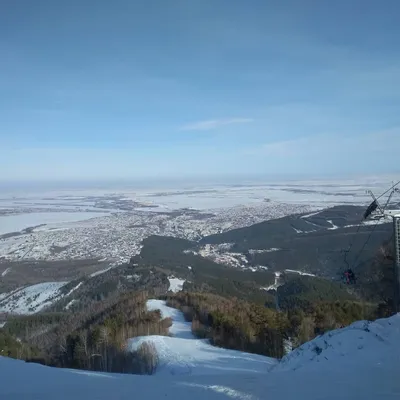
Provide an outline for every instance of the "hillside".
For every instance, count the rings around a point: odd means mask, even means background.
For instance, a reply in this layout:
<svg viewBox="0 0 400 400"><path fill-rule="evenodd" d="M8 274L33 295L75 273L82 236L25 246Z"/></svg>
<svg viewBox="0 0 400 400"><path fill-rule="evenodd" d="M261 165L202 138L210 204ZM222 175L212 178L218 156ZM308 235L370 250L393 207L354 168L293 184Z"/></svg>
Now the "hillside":
<svg viewBox="0 0 400 400"><path fill-rule="evenodd" d="M279 270L290 269L299 270L330 278L338 278L346 267L344 260L344 252L352 244L352 251L348 255L347 259L350 265L356 264L367 261L375 254L382 242L391 236L391 225L389 221L375 225L375 221L370 221L358 229L364 211L364 207L352 206L337 206L314 213L289 216L252 225L248 227L236 229L220 234L207 236L200 241L200 245L218 246L229 243L232 245L229 251L246 255L249 264L253 266L261 265L266 266L271 270ZM358 254L369 235L368 245L357 259Z"/></svg>
<svg viewBox="0 0 400 400"><path fill-rule="evenodd" d="M2 380L0 387L0 397L19 400L25 399L62 400L95 398L99 400L117 397L122 400L135 398L154 400L167 397L177 399L202 399L206 397L214 400L227 399L260 400L268 397L286 400L295 398L337 400L337 399L394 400L400 396L400 384L397 378L400 349L398 338L400 334L400 314L387 319L378 320L374 322L360 321L347 328L333 331L304 345L279 362L266 362L265 369L261 368L258 360L245 357L245 353L234 358L227 352L228 359L222 359L225 367L220 363L222 354L207 353L207 348L199 346L197 340L185 339L180 340L191 340L192 350L188 353L183 346L169 346L180 357L179 366L200 363L206 364L209 372L205 374L181 374L182 369L167 368L167 375L160 373L147 377L51 368L0 357L0 373ZM25 384L19 384L22 376ZM174 358L169 358L174 366ZM243 366L243 359L248 364ZM200 359L197 355L205 355ZM189 368L184 371L194 371Z"/></svg>
<svg viewBox="0 0 400 400"><path fill-rule="evenodd" d="M313 213L294 215L258 223L244 228L231 230L220 234L203 237L199 242L175 237L153 235L142 240L140 253L132 257L130 262L111 267L97 260L78 260L76 267L74 263L35 262L31 265L27 262L12 263L8 262L3 265L4 271L0 281L0 312L19 314L43 312L73 312L82 311L94 304L130 291L147 290L158 296L165 294L169 289L206 292L240 298L274 307L277 302L273 290L286 281L280 277L306 273L339 282L347 265L344 259L344 252L353 244L346 260L356 272L359 285L352 290L359 297L375 302L386 300L389 289L382 286L381 262L375 259L380 247L390 236L391 225L387 223L375 225L369 223L357 228L364 208L353 206L338 206ZM343 290L338 282L335 290L341 299ZM369 244L360 252L367 238ZM171 278L175 283L171 287Z"/></svg>
<svg viewBox="0 0 400 400"><path fill-rule="evenodd" d="M147 302L148 310L159 309L163 318L171 318L173 322L169 330L171 337L157 335L136 337L130 340L128 348L135 351L144 343L150 343L154 344L159 356L159 364L157 368L156 374L179 375L206 375L211 373L216 374L233 373L244 370L262 373L266 371L276 363L275 359L258 355L220 348L212 346L207 339L198 339L193 335L191 322L186 322L182 313L176 309L166 306L165 301L155 300L151 300Z"/></svg>
<svg viewBox="0 0 400 400"><path fill-rule="evenodd" d="M355 300L358 298L349 291L346 285L320 278L307 276L295 276L286 279L283 285L277 288L277 296L280 308L286 310L292 310L298 308L304 309L306 310L312 308L312 306L321 302L331 302L351 300Z"/></svg>

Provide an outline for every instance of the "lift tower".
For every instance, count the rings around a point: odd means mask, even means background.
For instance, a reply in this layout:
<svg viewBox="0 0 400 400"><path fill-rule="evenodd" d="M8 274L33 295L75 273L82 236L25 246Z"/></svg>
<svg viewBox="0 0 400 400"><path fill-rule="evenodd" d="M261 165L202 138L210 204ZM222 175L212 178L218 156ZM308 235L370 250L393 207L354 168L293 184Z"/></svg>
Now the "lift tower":
<svg viewBox="0 0 400 400"><path fill-rule="evenodd" d="M386 209L390 204L392 197L395 193L400 193L400 191L397 187L393 186L384 207L379 204L378 200L371 191L367 192L373 197L373 201L367 209L364 215L364 218L368 218L371 214L375 213L374 219L389 218L391 217L393 222L393 240L394 258L393 256L394 268L394 305L395 311L400 312L400 209L392 209L388 210Z"/></svg>

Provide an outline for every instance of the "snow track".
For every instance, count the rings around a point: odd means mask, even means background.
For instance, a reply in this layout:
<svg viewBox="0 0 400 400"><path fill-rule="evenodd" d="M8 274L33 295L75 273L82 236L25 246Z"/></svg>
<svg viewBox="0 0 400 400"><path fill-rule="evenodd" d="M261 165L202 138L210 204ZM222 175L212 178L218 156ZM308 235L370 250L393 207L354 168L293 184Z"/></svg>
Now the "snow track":
<svg viewBox="0 0 400 400"><path fill-rule="evenodd" d="M170 333L173 337L155 335L138 337L130 339L128 343L128 348L135 350L145 342L150 342L154 344L159 355L160 363L157 373L160 374L183 375L196 375L246 372L259 373L264 373L278 362L277 360L268 357L215 347L209 344L209 341L205 339L196 339L191 331L191 323L184 320L183 314L179 311L167 306L164 301L156 300L149 300L147 306L149 310L160 309L163 318L172 317L173 323L170 329Z"/></svg>
<svg viewBox="0 0 400 400"><path fill-rule="evenodd" d="M396 400L400 398L399 364L400 356L400 314L390 318L373 322L361 321L343 329L332 331L305 344L285 357L280 363L272 359L274 368L259 368L257 372L244 368L244 359L248 356L247 367L258 365L252 355L215 348L205 344L197 349L192 343L196 343L197 339L167 338L164 342L171 348L173 341L180 345L177 351L184 363L171 362L169 367L150 377L52 368L0 357L0 399L27 400L86 400L90 399L103 400L156 400L163 399L186 400L264 400L269 399L290 400L294 399L323 400ZM209 353L208 369L203 368L204 374L192 373L200 370L200 366L193 367L189 375L189 366L199 360L195 353ZM164 315L178 316L177 311L153 300L148 307L159 307ZM192 351L191 359L183 358L185 342ZM221 361L219 353L233 356ZM178 324L177 332L183 335L182 326ZM215 350L217 357L211 357ZM206 364L203 356L202 367ZM267 367L271 364L260 362Z"/></svg>

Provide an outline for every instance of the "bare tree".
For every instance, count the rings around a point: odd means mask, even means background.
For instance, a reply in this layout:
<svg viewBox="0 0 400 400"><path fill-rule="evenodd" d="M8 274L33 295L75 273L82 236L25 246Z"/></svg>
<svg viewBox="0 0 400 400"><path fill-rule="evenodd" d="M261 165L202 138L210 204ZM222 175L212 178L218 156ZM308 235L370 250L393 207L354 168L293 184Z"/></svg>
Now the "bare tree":
<svg viewBox="0 0 400 400"><path fill-rule="evenodd" d="M145 342L138 348L137 353L139 360L141 373L149 374L149 375L153 374L156 370L159 363L159 358L156 347L155 347L154 343L150 342Z"/></svg>

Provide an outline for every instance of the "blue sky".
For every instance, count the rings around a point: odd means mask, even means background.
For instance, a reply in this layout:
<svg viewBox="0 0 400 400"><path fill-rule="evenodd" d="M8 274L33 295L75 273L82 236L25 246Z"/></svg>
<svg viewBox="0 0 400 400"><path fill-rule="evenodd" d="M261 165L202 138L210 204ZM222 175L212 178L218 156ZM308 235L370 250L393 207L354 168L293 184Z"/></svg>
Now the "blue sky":
<svg viewBox="0 0 400 400"><path fill-rule="evenodd" d="M256 0L177 0L115 1L1 0L0 8L0 180L134 179L266 174L302 174L337 175L400 172L397 153L400 148L400 4L397 0L278 1Z"/></svg>

